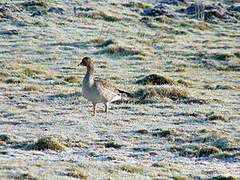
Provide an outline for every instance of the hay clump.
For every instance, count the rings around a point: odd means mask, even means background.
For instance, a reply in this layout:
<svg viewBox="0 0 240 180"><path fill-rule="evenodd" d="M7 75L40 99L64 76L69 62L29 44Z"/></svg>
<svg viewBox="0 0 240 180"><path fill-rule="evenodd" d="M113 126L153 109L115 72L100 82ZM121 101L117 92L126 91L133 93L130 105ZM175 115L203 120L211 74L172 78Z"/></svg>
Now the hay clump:
<svg viewBox="0 0 240 180"><path fill-rule="evenodd" d="M236 180L238 179L232 176L228 176L220 175L219 176L215 176L211 179L214 180Z"/></svg>
<svg viewBox="0 0 240 180"><path fill-rule="evenodd" d="M67 169L66 176L67 176L79 179L88 179L88 175L82 170L79 168L70 168L72 169Z"/></svg>
<svg viewBox="0 0 240 180"><path fill-rule="evenodd" d="M45 137L43 137L38 140L34 145L34 149L41 150L64 150L65 148L60 142L59 140L53 137L49 136Z"/></svg>
<svg viewBox="0 0 240 180"><path fill-rule="evenodd" d="M128 164L123 164L125 165L121 165L120 168L119 166L120 170L125 171L129 173L137 173L145 171L143 170L145 169L141 166Z"/></svg>
<svg viewBox="0 0 240 180"><path fill-rule="evenodd" d="M135 97L139 99L139 103L151 103L158 102L167 101L167 99L173 100L184 99L188 98L189 96L189 92L185 88L178 86L172 85L174 86L168 85L164 85L160 86L157 86L149 88L143 89L141 89L136 92L135 93Z"/></svg>
<svg viewBox="0 0 240 180"><path fill-rule="evenodd" d="M108 46L107 47L107 48L99 52L99 53L104 54L112 55L117 56L130 56L137 55L148 56L148 54L143 50L135 49L132 47L123 46L119 45L110 45Z"/></svg>
<svg viewBox="0 0 240 180"><path fill-rule="evenodd" d="M146 76L136 82L137 84L148 85L167 85L165 84L172 85L177 85L178 83L171 79L167 77L160 75L156 74L153 74Z"/></svg>
<svg viewBox="0 0 240 180"><path fill-rule="evenodd" d="M240 140L239 138L224 137L216 139L214 142L213 141L211 145L224 151L230 151L237 150L239 148L240 144Z"/></svg>
<svg viewBox="0 0 240 180"><path fill-rule="evenodd" d="M217 120L221 120L225 122L228 122L229 121L228 117L227 117L224 115L216 112L212 112L208 114L207 115L206 120L211 121Z"/></svg>
<svg viewBox="0 0 240 180"><path fill-rule="evenodd" d="M176 132L173 128L172 130L164 130L152 133L152 136L161 137L168 137L168 136L176 134Z"/></svg>
<svg viewBox="0 0 240 180"><path fill-rule="evenodd" d="M213 154L219 153L222 151L217 148L212 146L207 146L209 147L204 147L200 149L199 153L199 157L205 157L209 156Z"/></svg>
<svg viewBox="0 0 240 180"><path fill-rule="evenodd" d="M76 76L70 75L72 76L65 77L64 80L65 81L69 83L79 83L80 81Z"/></svg>
<svg viewBox="0 0 240 180"><path fill-rule="evenodd" d="M108 148L112 148L119 149L123 146L114 142L107 142L109 143L105 143L105 147Z"/></svg>
<svg viewBox="0 0 240 180"><path fill-rule="evenodd" d="M17 137L13 136L15 135L5 134L0 134L0 145L13 144L17 142Z"/></svg>

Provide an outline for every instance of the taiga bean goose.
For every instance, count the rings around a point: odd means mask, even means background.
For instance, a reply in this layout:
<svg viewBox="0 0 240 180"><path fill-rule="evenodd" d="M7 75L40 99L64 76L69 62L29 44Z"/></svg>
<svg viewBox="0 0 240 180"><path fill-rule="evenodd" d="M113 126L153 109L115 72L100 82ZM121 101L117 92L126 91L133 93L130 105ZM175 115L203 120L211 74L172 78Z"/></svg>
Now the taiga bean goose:
<svg viewBox="0 0 240 180"><path fill-rule="evenodd" d="M103 80L95 79L94 68L94 64L93 60L89 57L84 57L79 65L87 67L87 71L83 80L82 86L82 90L83 96L93 104L93 116L95 116L96 115L97 103L104 103L105 107L105 111L108 117L108 115L109 103L118 100L122 98L121 95L123 93L128 95L131 96L131 94L124 91L122 91L118 89L110 83L107 82Z"/></svg>

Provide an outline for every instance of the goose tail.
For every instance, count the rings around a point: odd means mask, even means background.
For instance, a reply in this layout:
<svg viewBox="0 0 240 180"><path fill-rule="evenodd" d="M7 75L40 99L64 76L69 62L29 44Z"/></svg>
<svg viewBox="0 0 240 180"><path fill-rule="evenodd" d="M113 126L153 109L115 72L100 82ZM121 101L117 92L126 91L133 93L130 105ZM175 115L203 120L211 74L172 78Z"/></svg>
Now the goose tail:
<svg viewBox="0 0 240 180"><path fill-rule="evenodd" d="M125 91L121 90L118 89L119 93L127 95L127 96L132 98L133 96L134 98L133 94L130 93Z"/></svg>

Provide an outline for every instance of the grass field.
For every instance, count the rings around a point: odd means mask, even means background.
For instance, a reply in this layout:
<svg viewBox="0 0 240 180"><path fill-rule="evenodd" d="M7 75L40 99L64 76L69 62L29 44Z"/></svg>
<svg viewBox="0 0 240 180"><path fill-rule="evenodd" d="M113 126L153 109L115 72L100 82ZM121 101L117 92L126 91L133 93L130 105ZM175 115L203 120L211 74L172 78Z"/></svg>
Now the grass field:
<svg viewBox="0 0 240 180"><path fill-rule="evenodd" d="M138 0L126 1L113 0L93 1L70 0L22 1L12 0L0 2L0 154L0 179L28 179L32 180L45 179L156 179L194 180L202 179L211 180L237 180L240 176L240 46L240 23L223 22L211 23L196 19L184 13L176 12L176 16L145 17L141 13L144 9L154 7L159 1ZM117 102L111 104L109 118L106 117L101 104L96 117L92 117L92 105L81 94L81 84L86 68L76 66L84 56L91 56L95 61L97 77L109 80L119 88L132 93L134 98ZM195 1L187 1L187 5L181 2L178 6L168 5L172 8L185 8ZM223 7L230 7L228 3ZM211 3L219 1L208 1Z"/></svg>

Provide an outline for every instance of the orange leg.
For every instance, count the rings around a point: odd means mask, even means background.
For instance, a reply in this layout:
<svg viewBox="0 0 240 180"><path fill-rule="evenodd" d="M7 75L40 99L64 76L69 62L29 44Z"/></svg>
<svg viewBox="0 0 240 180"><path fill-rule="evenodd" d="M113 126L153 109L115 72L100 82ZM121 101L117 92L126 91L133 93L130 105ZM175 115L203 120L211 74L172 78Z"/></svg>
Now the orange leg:
<svg viewBox="0 0 240 180"><path fill-rule="evenodd" d="M97 115L96 114L97 104L93 104L93 116Z"/></svg>
<svg viewBox="0 0 240 180"><path fill-rule="evenodd" d="M105 105L105 111L108 118L109 105L108 101Z"/></svg>

